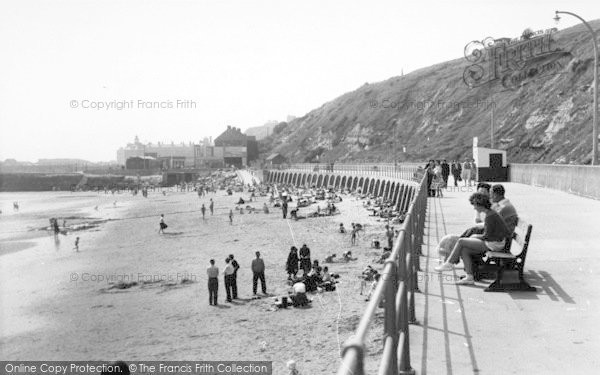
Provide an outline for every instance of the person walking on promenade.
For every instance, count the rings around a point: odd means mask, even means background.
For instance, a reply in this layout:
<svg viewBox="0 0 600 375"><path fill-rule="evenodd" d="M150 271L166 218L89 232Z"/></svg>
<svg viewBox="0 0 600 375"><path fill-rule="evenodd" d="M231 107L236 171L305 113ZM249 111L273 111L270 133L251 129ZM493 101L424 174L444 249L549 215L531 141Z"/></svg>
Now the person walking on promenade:
<svg viewBox="0 0 600 375"><path fill-rule="evenodd" d="M232 302L232 289L234 273L234 268L229 257L228 256L225 260L226 264L223 272L224 276L224 281L226 292L227 297L226 300L228 302Z"/></svg>
<svg viewBox="0 0 600 375"><path fill-rule="evenodd" d="M201 208L202 216L203 220L205 220L205 218L206 208L204 204L203 203Z"/></svg>
<svg viewBox="0 0 600 375"><path fill-rule="evenodd" d="M471 165L470 160L466 159L462 166L462 180L464 180L465 186L471 186L471 173L472 173L471 169Z"/></svg>
<svg viewBox="0 0 600 375"><path fill-rule="evenodd" d="M232 282L232 296L233 300L238 298L237 289L237 273L240 267L239 263L234 259L234 255L230 253L229 257L231 260L231 265L233 266L234 270L234 276Z"/></svg>
<svg viewBox="0 0 600 375"><path fill-rule="evenodd" d="M441 164L442 172L442 176L444 184L444 188L447 188L449 173L450 175L450 167L446 159L443 159Z"/></svg>
<svg viewBox="0 0 600 375"><path fill-rule="evenodd" d="M429 161L425 168L425 172L427 176L427 186L428 196L430 197L435 196L435 192L431 187L433 179L435 174L434 172L435 164L434 160L429 160Z"/></svg>
<svg viewBox="0 0 600 375"><path fill-rule="evenodd" d="M232 209L230 209L229 218L230 225L232 225L233 219L233 213Z"/></svg>
<svg viewBox="0 0 600 375"><path fill-rule="evenodd" d="M161 214L160 216L160 220L159 224L160 228L158 232L160 234L164 234L164 229L166 229L168 227L164 220L164 214Z"/></svg>
<svg viewBox="0 0 600 375"><path fill-rule="evenodd" d="M256 258L251 262L251 267L253 274L253 295L256 296L257 292L257 283L260 278L263 295L268 293L267 292L264 270L265 272L265 267L263 259L260 258L260 252L256 250Z"/></svg>
<svg viewBox="0 0 600 375"><path fill-rule="evenodd" d="M290 250L286 264L286 270L288 274L288 279L292 281L292 277L296 278L296 276L299 269L298 263L299 265L298 249L294 246L292 246Z"/></svg>
<svg viewBox="0 0 600 375"><path fill-rule="evenodd" d="M208 280L209 300L209 305L217 305L218 287L218 276L219 272L218 267L215 266L215 259L210 259L210 265L207 269Z"/></svg>
<svg viewBox="0 0 600 375"><path fill-rule="evenodd" d="M456 160L453 160L451 168L452 173L454 180L454 186L458 188L458 182L460 181L461 177L462 167L460 163Z"/></svg>
<svg viewBox="0 0 600 375"><path fill-rule="evenodd" d="M477 172L476 165L474 159L471 159L470 164L471 172L469 184L470 186L472 180L474 185L477 181Z"/></svg>
<svg viewBox="0 0 600 375"><path fill-rule="evenodd" d="M214 202L212 198L210 198L210 202L209 207L211 215L211 217L214 213Z"/></svg>

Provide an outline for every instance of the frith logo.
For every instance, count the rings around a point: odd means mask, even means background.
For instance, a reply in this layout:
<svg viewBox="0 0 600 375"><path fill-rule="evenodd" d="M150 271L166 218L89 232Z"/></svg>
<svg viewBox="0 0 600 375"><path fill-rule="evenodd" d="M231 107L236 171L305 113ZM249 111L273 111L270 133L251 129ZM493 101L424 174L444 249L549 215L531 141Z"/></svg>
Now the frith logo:
<svg viewBox="0 0 600 375"><path fill-rule="evenodd" d="M524 33L520 39L512 39L504 38L496 39L489 37L481 41L473 41L465 46L464 53L465 59L471 64L463 71L463 80L466 85L473 88L487 84L500 84L504 89L513 90L519 88L526 80L554 75L562 73L572 57L571 53L563 51L555 45L553 35L556 29L550 29L543 31Z"/></svg>

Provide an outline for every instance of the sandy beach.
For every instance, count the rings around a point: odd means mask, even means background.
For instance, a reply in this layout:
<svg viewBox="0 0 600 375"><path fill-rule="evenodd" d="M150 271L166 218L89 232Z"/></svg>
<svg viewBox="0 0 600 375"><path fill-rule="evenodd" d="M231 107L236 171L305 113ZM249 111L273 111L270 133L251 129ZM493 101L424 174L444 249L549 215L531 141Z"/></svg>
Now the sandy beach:
<svg viewBox="0 0 600 375"><path fill-rule="evenodd" d="M348 195L338 206L343 214L330 217L289 220L282 219L280 208L272 208L271 213L241 214L234 209L233 225L229 224L227 215L241 196L248 199L248 193L236 193L229 197L223 190L200 199L195 193L171 192L165 196L151 191L148 198L126 194L64 193L30 193L29 199L21 197L21 210L17 212L7 209L14 196L3 195L3 227L0 263L1 334L0 351L2 360L162 360L273 360L274 374L288 373L284 364L291 359L296 361L301 374L337 372L340 345L353 333L365 306L364 296L359 295L361 270L381 254L381 250L371 248L371 238L377 238L383 243L385 222L369 217L361 202ZM275 309L272 296L287 294L285 263L291 245L310 247L312 259L323 260L327 255L351 250L358 261L328 264L330 271L340 275L337 291L314 294L311 308ZM234 254L241 266L238 275L239 301L226 304L222 275L219 279L219 307L209 306L206 271L209 259L214 258L221 271L227 254ZM49 217L71 217L70 222L95 222L96 227L59 236L59 244L49 232L28 230L46 225ZM257 249L266 263L266 277L269 296L253 301L251 262ZM366 227L356 247L350 244L350 235L336 232L341 221L349 228L351 222L360 222ZM376 357L381 354L381 327L373 327L368 355ZM215 214L203 220L200 209L203 202L207 207L211 197L215 202ZM157 234L160 213L169 226L164 235ZM259 209L268 198L262 197L248 205ZM119 282L138 283L126 289L115 288ZM80 237L80 252L72 251L76 235ZM317 209L313 206L299 210L302 215ZM366 368L376 367L377 360L369 360Z"/></svg>

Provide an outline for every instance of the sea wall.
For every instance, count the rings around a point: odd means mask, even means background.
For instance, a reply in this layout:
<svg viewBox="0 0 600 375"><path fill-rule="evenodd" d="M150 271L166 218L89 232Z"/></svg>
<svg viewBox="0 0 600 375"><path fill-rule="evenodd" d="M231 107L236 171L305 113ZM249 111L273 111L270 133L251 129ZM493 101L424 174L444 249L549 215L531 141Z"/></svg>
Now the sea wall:
<svg viewBox="0 0 600 375"><path fill-rule="evenodd" d="M600 199L600 166L539 164L510 164L509 169L509 181L541 187L551 188L590 198Z"/></svg>

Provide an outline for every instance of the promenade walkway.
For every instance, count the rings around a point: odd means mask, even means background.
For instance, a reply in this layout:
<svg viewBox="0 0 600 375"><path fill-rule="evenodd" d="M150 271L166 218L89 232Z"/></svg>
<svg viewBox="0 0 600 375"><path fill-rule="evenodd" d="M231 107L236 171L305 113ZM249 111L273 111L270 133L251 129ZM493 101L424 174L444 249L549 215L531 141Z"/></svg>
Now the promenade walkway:
<svg viewBox="0 0 600 375"><path fill-rule="evenodd" d="M475 212L467 200L472 191L446 191L443 198L429 198L423 252L420 262L423 272L419 272L419 286L421 293L416 295L416 312L419 325L412 325L410 329L411 363L417 374L576 374L597 373L600 365L600 201L583 198L563 192L513 183L505 183L506 196L515 206L520 216L534 226L525 268L525 275L530 284L538 288L538 292L487 293L482 290L489 282L480 282L473 286L457 286L453 283L464 271L461 264L453 271L440 274L432 270L437 263L436 245L446 233L460 233L473 223Z"/></svg>

